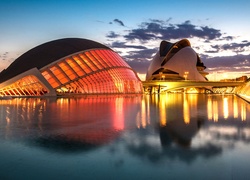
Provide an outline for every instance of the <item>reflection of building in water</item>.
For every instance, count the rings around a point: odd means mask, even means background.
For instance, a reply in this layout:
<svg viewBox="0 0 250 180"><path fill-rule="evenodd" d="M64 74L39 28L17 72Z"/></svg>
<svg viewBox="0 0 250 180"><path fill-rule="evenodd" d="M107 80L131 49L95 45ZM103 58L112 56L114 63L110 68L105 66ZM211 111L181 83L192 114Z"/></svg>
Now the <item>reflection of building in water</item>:
<svg viewBox="0 0 250 180"><path fill-rule="evenodd" d="M147 114L149 110L151 115L146 117L150 119L150 123L145 128L141 126L139 127L138 131L129 132L129 134L126 138L126 146L129 151L140 158L147 159L155 164L161 161L165 158L167 158L167 162L175 162L177 158L181 161L186 161L190 166L190 162L197 158L204 158L205 161L210 160L219 156L226 150L231 150L235 151L235 146L241 147L249 145L250 139L250 129L247 122L239 121L245 119L240 116L246 116L250 113L250 108L245 101L241 101L240 99L233 96L221 96L213 95L208 97L207 95L196 95L186 94L185 96L180 94L169 94L165 95L147 96L145 100L140 113ZM185 112L189 112L189 123L187 124L184 117ZM145 108L149 101L151 104L150 108ZM145 121L137 119L137 122L145 122ZM240 110L247 110L245 113ZM237 107L237 109L233 111L231 110ZM188 150L182 148L188 147ZM144 115L139 117L145 118ZM237 106L234 105L235 101Z"/></svg>
<svg viewBox="0 0 250 180"><path fill-rule="evenodd" d="M134 71L117 53L102 44L87 39L71 38L66 38L45 43L34 48L25 53L18 58L6 69L0 72L0 96L52 96L64 94L64 95L81 94L113 94L136 93L142 93L142 84L136 73Z"/></svg>
<svg viewBox="0 0 250 180"><path fill-rule="evenodd" d="M189 124L191 118L197 118L197 102L198 104L197 94L188 94L190 95L182 94L173 94L169 93L171 94L165 94L150 96L144 96L146 97L142 100L141 107L141 111L138 112L137 117L137 126L138 128L142 127L144 128L148 125L156 120L158 120L161 126L165 126L166 125L171 121L177 119L181 119L184 123Z"/></svg>
<svg viewBox="0 0 250 180"><path fill-rule="evenodd" d="M150 114L151 116L150 109L150 102L148 98L149 98L148 95L147 97L142 99L140 110L138 112L136 118L136 124L137 128L146 128L147 125L150 125Z"/></svg>
<svg viewBox="0 0 250 180"><path fill-rule="evenodd" d="M192 138L196 133L200 127L201 119L197 113L198 112L197 107L198 101L197 96L199 95L195 94L184 95L182 94L164 94L160 95L150 96L145 96L145 99L142 100L141 108L137 115L137 128L146 128L153 124L159 125L160 133L161 140L162 144L166 144L171 143L176 140L182 145L189 146Z"/></svg>
<svg viewBox="0 0 250 180"><path fill-rule="evenodd" d="M184 122L187 124L191 123L190 122L190 111L188 102L186 94L184 92L184 96L183 109Z"/></svg>
<svg viewBox="0 0 250 180"><path fill-rule="evenodd" d="M5 119L6 122L1 122L1 127L5 127L2 132L8 137L35 137L34 142L39 144L48 148L53 148L53 144L62 145L68 144L70 146L75 144L96 145L100 145L111 141L119 136L121 131L123 131L126 125L125 120L125 116L128 120L126 121L130 124L129 119L134 120L137 112L139 104L141 101L141 96L134 96L130 95L125 97L121 96L99 96L97 97L91 96L83 98L54 98L42 99L32 98L28 99L26 98L1 101L1 105L0 109L1 115L0 117ZM19 131L14 131L19 127L23 128Z"/></svg>
<svg viewBox="0 0 250 180"><path fill-rule="evenodd" d="M237 118L238 118L238 102L236 98L234 98L233 105L233 110L234 116L232 117Z"/></svg>
<svg viewBox="0 0 250 180"><path fill-rule="evenodd" d="M224 114L223 112L224 116L224 119L227 119L229 115L229 110L228 103L228 99L229 98L225 97L223 99L223 110Z"/></svg>
<svg viewBox="0 0 250 180"><path fill-rule="evenodd" d="M180 96L179 102L174 99L172 99L172 103L167 107L172 107L174 104L174 108L170 111L164 110L167 111L168 116L168 121L164 126L161 122L160 124L160 136L161 142L163 146L168 146L172 144L172 142L174 142L182 146L190 146L191 144L192 139L198 131L203 120L197 114L197 105L198 103L197 94L183 94L183 96ZM168 101L170 99L166 98L164 98ZM182 111L178 111L178 109L182 109ZM169 118L169 114L173 114L170 116Z"/></svg>
<svg viewBox="0 0 250 180"><path fill-rule="evenodd" d="M232 117L235 119L238 119L240 114L240 117L242 121L246 120L247 116L246 112L247 112L246 102L243 101L237 97L233 96L234 95L231 95L227 96L208 96L207 103L207 114L208 120L212 121L217 122L220 120L226 120ZM229 101L231 101L234 103L229 103Z"/></svg>
<svg viewBox="0 0 250 180"><path fill-rule="evenodd" d="M2 117L1 127L6 127L1 129L1 133L5 134L6 139L7 138L11 138L13 136L19 136L21 137L29 134L32 130L33 124L37 124L36 125L39 130L43 130L41 125L46 106L44 101L40 99L25 99L19 99L15 98L17 99L0 101L0 120ZM20 134L20 130L16 130L20 127L25 127L25 132ZM17 127L15 128L13 130L13 127Z"/></svg>
<svg viewBox="0 0 250 180"><path fill-rule="evenodd" d="M241 104L241 119L242 121L246 121L246 117L247 119L246 114L246 104Z"/></svg>
<svg viewBox="0 0 250 180"><path fill-rule="evenodd" d="M113 119L113 126L115 130L119 131L124 130L125 123L124 120L125 122L124 111L124 98L120 97L117 97L115 100L115 104L112 105L114 105L113 110L114 108Z"/></svg>
<svg viewBox="0 0 250 180"><path fill-rule="evenodd" d="M164 146L169 146L174 142L182 146L187 147L191 145L192 139L196 134L198 132L202 122L199 120L195 119L191 119L188 125L184 122L176 119L177 120L172 121L165 126L161 127L159 127L159 129L161 144Z"/></svg>
<svg viewBox="0 0 250 180"><path fill-rule="evenodd" d="M179 142L188 145L190 145L192 138L198 130L202 122L205 122L206 116L208 120L216 123L220 123L224 120L226 120L225 123L234 119L240 119L244 122L247 118L247 108L250 108L249 106L246 106L246 102L236 97L231 95L225 96L194 94L177 94L169 93L165 95L164 94L151 96L146 96L141 105L141 110L137 114L137 128L146 128L153 124L158 124L160 128L160 133L162 136L164 141L168 140L169 142L177 138ZM205 105L204 102L208 102Z"/></svg>

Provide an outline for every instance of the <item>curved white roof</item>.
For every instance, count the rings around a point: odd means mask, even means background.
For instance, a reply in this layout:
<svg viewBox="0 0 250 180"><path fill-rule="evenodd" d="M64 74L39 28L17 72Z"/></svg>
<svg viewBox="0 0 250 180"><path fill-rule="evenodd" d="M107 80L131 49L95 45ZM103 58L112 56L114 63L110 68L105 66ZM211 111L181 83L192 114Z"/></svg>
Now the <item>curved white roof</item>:
<svg viewBox="0 0 250 180"><path fill-rule="evenodd" d="M164 41L161 42L160 48L159 50L154 57L148 69L146 77L146 80L150 80L153 79L153 75L157 75L157 73L162 72L163 74L166 72L174 72L174 73L179 75L179 77L184 79L184 76L186 76L185 78L190 80L205 81L206 81L206 78L200 74L200 73L197 69L197 65L198 63L203 65L196 52L191 48L190 43L188 40L184 39L175 43L171 43Z"/></svg>

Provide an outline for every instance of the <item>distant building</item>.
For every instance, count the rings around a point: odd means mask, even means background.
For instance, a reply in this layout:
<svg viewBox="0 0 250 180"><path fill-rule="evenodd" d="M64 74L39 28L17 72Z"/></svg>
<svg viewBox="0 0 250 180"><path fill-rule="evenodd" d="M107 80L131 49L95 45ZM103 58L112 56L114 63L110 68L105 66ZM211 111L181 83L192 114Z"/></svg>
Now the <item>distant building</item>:
<svg viewBox="0 0 250 180"><path fill-rule="evenodd" d="M147 71L146 80L188 80L207 81L206 76L208 73L204 71L206 67L204 65L197 53L190 47L190 42L186 39L181 40L175 43L171 43L166 41L162 41L160 45L160 49L159 50L154 57Z"/></svg>
<svg viewBox="0 0 250 180"><path fill-rule="evenodd" d="M236 81L240 81L245 82L249 79L248 78L247 76L243 76L236 78Z"/></svg>
<svg viewBox="0 0 250 180"><path fill-rule="evenodd" d="M237 81L245 82L249 79L248 78L247 76L240 76L242 77L238 77L234 79L221 79L220 81L224 82L228 82Z"/></svg>
<svg viewBox="0 0 250 180"><path fill-rule="evenodd" d="M51 96L69 94L112 94L135 93L142 93L143 91L141 82L137 75L133 70L119 55L109 48L99 43L90 40L74 38L66 38L45 43L34 48L25 53L18 58L6 69L0 73L0 96Z"/></svg>

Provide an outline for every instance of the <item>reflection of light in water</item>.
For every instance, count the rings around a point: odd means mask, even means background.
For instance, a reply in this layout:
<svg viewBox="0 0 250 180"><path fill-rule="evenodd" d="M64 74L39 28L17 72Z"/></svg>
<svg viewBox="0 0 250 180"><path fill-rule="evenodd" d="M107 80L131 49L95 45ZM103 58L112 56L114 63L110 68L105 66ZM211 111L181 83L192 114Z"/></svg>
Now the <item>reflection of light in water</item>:
<svg viewBox="0 0 250 180"><path fill-rule="evenodd" d="M214 120L212 121L217 122L218 120L218 102L216 100L212 100L212 99L209 95L207 102L207 114L208 120Z"/></svg>
<svg viewBox="0 0 250 180"><path fill-rule="evenodd" d="M141 120L140 116L141 112L138 112L136 116L136 127L139 128L140 128L140 118Z"/></svg>
<svg viewBox="0 0 250 180"><path fill-rule="evenodd" d="M8 107L6 107L6 134L5 135L7 139L8 137L9 136L11 132L10 127L10 117L11 113L10 112L10 108Z"/></svg>
<svg viewBox="0 0 250 180"><path fill-rule="evenodd" d="M143 98L141 102L141 104L140 111L137 113L136 118L136 124L137 128L146 128L146 126L150 124L150 103L147 98L147 101L146 98Z"/></svg>
<svg viewBox="0 0 250 180"><path fill-rule="evenodd" d="M212 107L212 100L210 96L209 95L207 102L207 110L208 120L212 120L213 116Z"/></svg>
<svg viewBox="0 0 250 180"><path fill-rule="evenodd" d="M26 106L26 112L27 110L26 114L27 116L27 120L30 120L31 119L31 115L30 117L32 110L30 107L30 103L28 100L27 107L26 105L25 105L22 106L25 108L25 106ZM25 114L25 109L24 111Z"/></svg>
<svg viewBox="0 0 250 180"><path fill-rule="evenodd" d="M227 119L229 114L228 107L228 98L224 97L223 100L223 108L224 118Z"/></svg>
<svg viewBox="0 0 250 180"><path fill-rule="evenodd" d="M114 124L114 128L117 130L123 130L124 128L124 114L123 103L124 99L122 98L116 98L115 101L115 111Z"/></svg>
<svg viewBox="0 0 250 180"><path fill-rule="evenodd" d="M184 98L183 109L183 115L185 124L189 124L190 122L190 118L189 107L188 103L187 96L188 95L184 94Z"/></svg>
<svg viewBox="0 0 250 180"><path fill-rule="evenodd" d="M234 118L238 118L238 103L236 98L234 98L233 106L234 108Z"/></svg>
<svg viewBox="0 0 250 180"><path fill-rule="evenodd" d="M223 100L223 111L219 110L219 106L221 106L221 102L216 99L212 100L213 99L209 97L207 101L207 114L208 120L212 120L217 123L219 116L223 115L224 119L227 119L232 116L236 119L241 118L242 121L246 121L247 119L247 106L245 102L241 102L239 105L238 98L234 98L233 101L229 100L229 98L228 97L224 97ZM240 115L241 117L238 116ZM230 113L231 112L233 113Z"/></svg>
<svg viewBox="0 0 250 180"><path fill-rule="evenodd" d="M143 128L145 128L147 124L146 115L146 109L145 100L143 100L143 102L141 104L141 112L142 110L141 117L141 124Z"/></svg>
<svg viewBox="0 0 250 180"><path fill-rule="evenodd" d="M6 107L6 118L7 126L9 126L10 122L10 108L8 107Z"/></svg>
<svg viewBox="0 0 250 180"><path fill-rule="evenodd" d="M150 103L148 99L147 100L147 109L146 110L148 111L144 113L146 114L147 113L147 121L149 125L150 123Z"/></svg>
<svg viewBox="0 0 250 180"><path fill-rule="evenodd" d="M166 107L166 103L167 99L164 95L163 98L161 98L159 106L160 110L159 108L160 118L160 125L162 126L166 126L167 122Z"/></svg>
<svg viewBox="0 0 250 180"><path fill-rule="evenodd" d="M196 109L197 107L197 94L190 94L188 100L191 106L192 107Z"/></svg>
<svg viewBox="0 0 250 180"><path fill-rule="evenodd" d="M140 128L142 126L144 129L146 126L146 119L145 121L146 115L145 117L146 112L145 103L145 99L142 99L140 110L137 114L136 117L136 124L137 128Z"/></svg>
<svg viewBox="0 0 250 180"><path fill-rule="evenodd" d="M241 105L241 119L242 121L246 121L246 105L247 104L243 103Z"/></svg>
<svg viewBox="0 0 250 180"><path fill-rule="evenodd" d="M213 118L214 122L218 122L218 102L216 101L214 101L212 102L213 106L212 104L213 110Z"/></svg>
<svg viewBox="0 0 250 180"><path fill-rule="evenodd" d="M141 111L138 112L136 116L136 122L137 128L141 128L139 127L145 128L147 124L146 114L147 114L146 110L145 99L143 99L141 103Z"/></svg>
<svg viewBox="0 0 250 180"><path fill-rule="evenodd" d="M43 115L45 103L43 102L44 103L40 106L38 116L38 125L40 130L44 129L42 127L42 125Z"/></svg>

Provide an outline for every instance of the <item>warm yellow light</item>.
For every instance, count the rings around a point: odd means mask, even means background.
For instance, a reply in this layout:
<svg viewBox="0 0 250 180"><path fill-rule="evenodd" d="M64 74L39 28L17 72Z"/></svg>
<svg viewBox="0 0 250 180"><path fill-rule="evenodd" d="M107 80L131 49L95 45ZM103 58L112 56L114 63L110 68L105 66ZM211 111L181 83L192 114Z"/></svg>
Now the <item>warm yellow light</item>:
<svg viewBox="0 0 250 180"><path fill-rule="evenodd" d="M241 105L241 119L242 121L246 121L246 105L247 104L243 103Z"/></svg>
<svg viewBox="0 0 250 180"><path fill-rule="evenodd" d="M143 128L146 128L147 124L146 115L146 107L145 102L143 99L141 106L141 124Z"/></svg>
<svg viewBox="0 0 250 180"><path fill-rule="evenodd" d="M218 102L217 101L213 101L212 105L213 103L212 108L213 106L213 118L214 122L218 122L218 115L219 117L218 112Z"/></svg>
<svg viewBox="0 0 250 180"><path fill-rule="evenodd" d="M187 96L188 95L184 94L184 98L183 111L183 115L185 124L189 124L190 122L190 115L189 106L187 98Z"/></svg>
<svg viewBox="0 0 250 180"><path fill-rule="evenodd" d="M210 96L209 95L207 102L207 110L208 120L212 120L213 116L212 107L212 101Z"/></svg>
<svg viewBox="0 0 250 180"><path fill-rule="evenodd" d="M224 79L228 78L228 74L227 73L223 73L223 77Z"/></svg>
<svg viewBox="0 0 250 180"><path fill-rule="evenodd" d="M137 73L138 78L139 77L141 81L145 81L146 77L146 74L143 74Z"/></svg>
<svg viewBox="0 0 250 180"><path fill-rule="evenodd" d="M228 104L228 98L224 97L223 100L223 107L224 119L227 119L229 115Z"/></svg>
<svg viewBox="0 0 250 180"><path fill-rule="evenodd" d="M159 108L160 114L160 125L162 126L166 126L167 122L167 116L166 112L167 108L166 107L166 103L167 99L165 98L161 98L159 104L160 110Z"/></svg>
<svg viewBox="0 0 250 180"><path fill-rule="evenodd" d="M234 98L233 106L234 108L234 118L238 118L238 103L236 98Z"/></svg>
<svg viewBox="0 0 250 180"><path fill-rule="evenodd" d="M183 76L185 79L186 80L187 80L189 72L187 71L185 71Z"/></svg>

